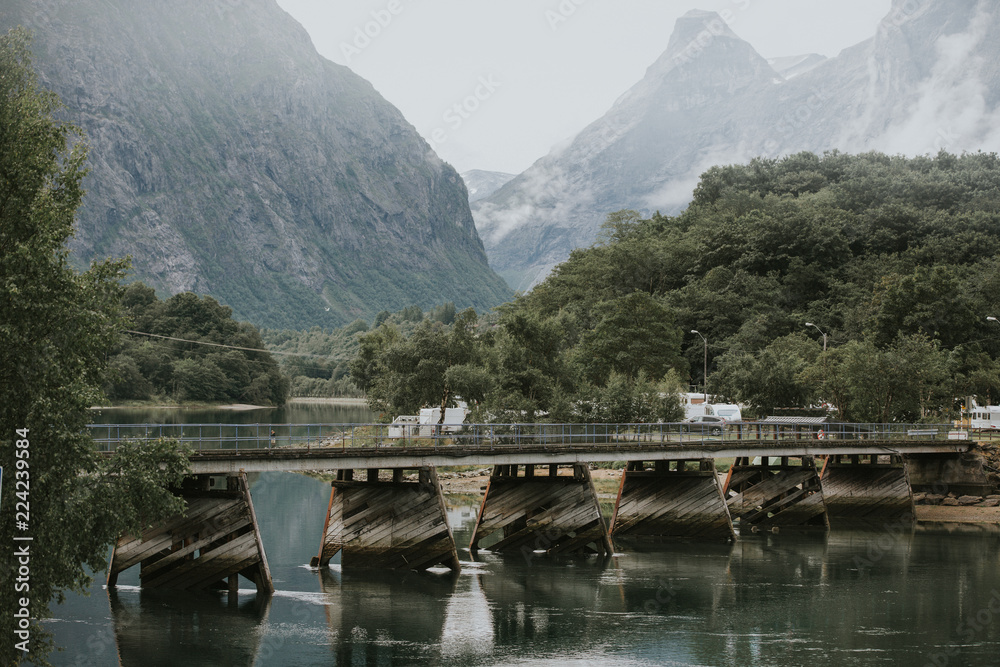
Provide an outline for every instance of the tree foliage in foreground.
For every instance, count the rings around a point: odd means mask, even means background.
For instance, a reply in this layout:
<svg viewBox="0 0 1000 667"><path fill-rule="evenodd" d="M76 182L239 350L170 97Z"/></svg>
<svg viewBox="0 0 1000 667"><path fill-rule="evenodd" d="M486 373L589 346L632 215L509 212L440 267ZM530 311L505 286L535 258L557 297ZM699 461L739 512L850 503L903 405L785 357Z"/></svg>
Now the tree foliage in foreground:
<svg viewBox="0 0 1000 667"><path fill-rule="evenodd" d="M135 530L180 507L165 486L179 480L188 465L184 454L168 443L127 446L112 459L101 458L85 430L89 407L101 399L100 387L108 375L107 357L123 325L121 280L127 263L109 259L80 274L71 269L65 244L72 233L74 214L81 201L86 152L75 127L53 119L60 105L55 96L39 88L31 65L28 34L20 28L0 37L0 465L3 469L0 536L5 545L0 552L0 592L0 662L11 665L25 659L44 665L52 641L39 622L50 616L49 604L62 601L64 591L84 591L91 581L85 569L103 570L108 546L122 532ZM22 597L26 600L31 617L26 654L17 646L22 638L15 634ZM22 563L13 546L29 548L28 578L22 591L14 588ZM31 541L14 542L14 535L32 537Z"/></svg>

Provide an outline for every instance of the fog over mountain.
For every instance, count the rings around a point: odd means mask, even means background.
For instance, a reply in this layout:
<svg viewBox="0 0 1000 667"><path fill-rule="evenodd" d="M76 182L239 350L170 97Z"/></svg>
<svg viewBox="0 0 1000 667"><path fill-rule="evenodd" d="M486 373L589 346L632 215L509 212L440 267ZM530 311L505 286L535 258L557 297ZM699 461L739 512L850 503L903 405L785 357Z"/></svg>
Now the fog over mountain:
<svg viewBox="0 0 1000 667"><path fill-rule="evenodd" d="M857 152L872 150L913 155L938 152L995 151L1000 145L1000 4L987 0L896 0L873 37L828 59L814 54L765 60L714 12L691 11L678 21L664 53L650 66L643 79L624 94L605 115L484 200L474 203L473 211L492 266L517 290L535 285L574 248L592 244L607 213L625 208L673 213L685 208L700 174L711 165L747 161L758 156L775 157L804 150Z"/></svg>
<svg viewBox="0 0 1000 667"><path fill-rule="evenodd" d="M268 326L334 325L415 304L425 307L446 302L487 309L509 298L510 290L489 267L470 212L465 185L455 170L440 160L399 111L356 74L317 55L306 31L272 0L6 0L0 8L0 30L22 25L34 31L35 64L44 86L56 92L68 107L64 117L84 129L90 148L88 190L71 247L75 262L131 254L135 275L166 295L186 290L209 294L234 308L237 317Z"/></svg>
<svg viewBox="0 0 1000 667"><path fill-rule="evenodd" d="M513 174L502 172L473 169L462 173L461 175L467 187L470 202L474 202L487 197L495 192L516 176Z"/></svg>

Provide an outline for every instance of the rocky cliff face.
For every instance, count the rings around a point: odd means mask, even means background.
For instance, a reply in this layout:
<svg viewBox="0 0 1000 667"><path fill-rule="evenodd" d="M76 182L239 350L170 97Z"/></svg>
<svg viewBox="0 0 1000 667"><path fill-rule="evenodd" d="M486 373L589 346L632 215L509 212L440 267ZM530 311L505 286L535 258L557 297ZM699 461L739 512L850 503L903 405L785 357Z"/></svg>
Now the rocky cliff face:
<svg viewBox="0 0 1000 667"><path fill-rule="evenodd" d="M166 294L187 290L208 294L233 307L237 316L265 326L336 325L383 310L453 301L459 306L492 307L511 293L489 268L469 210L465 186L455 170L441 161L398 112L363 79L317 55L305 30L271 0L9 0L0 11L0 30L21 24L35 32L35 64L43 80L67 105L66 117L84 129L90 146L90 174L73 249L76 260L131 254L136 276Z"/></svg>
<svg viewBox="0 0 1000 667"><path fill-rule="evenodd" d="M678 21L665 53L649 68L643 80L623 95L606 115L582 131L568 146L552 152L491 196L474 204L474 214L492 265L515 289L526 289L544 278L574 248L592 244L607 213L625 208L672 213L685 207L701 173L713 164L743 162L757 156L775 157L804 150L882 151L911 154L1000 148L1000 5L986 0L897 0L874 37L827 60L814 56L767 62L712 12L690 12Z"/></svg>

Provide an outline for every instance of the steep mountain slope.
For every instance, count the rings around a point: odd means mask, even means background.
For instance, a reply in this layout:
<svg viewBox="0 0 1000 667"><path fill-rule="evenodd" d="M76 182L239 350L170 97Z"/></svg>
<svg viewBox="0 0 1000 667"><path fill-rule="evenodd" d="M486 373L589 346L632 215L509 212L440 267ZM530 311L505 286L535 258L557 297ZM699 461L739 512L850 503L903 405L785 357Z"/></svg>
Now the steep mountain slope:
<svg viewBox="0 0 1000 667"><path fill-rule="evenodd" d="M0 11L0 30L20 23L35 32L35 62L44 82L68 105L67 118L85 129L90 146L88 190L72 249L78 262L111 255L131 254L136 276L166 294L187 290L210 294L233 308L237 316L265 326L334 325L413 304L426 306L447 301L486 309L506 299L511 292L489 268L468 207L466 189L457 173L435 155L410 124L363 79L317 55L306 32L271 0L9 0Z"/></svg>
<svg viewBox="0 0 1000 667"><path fill-rule="evenodd" d="M910 154L1000 148L1000 5L986 0L897 0L874 37L825 61L813 57L798 63L776 59L774 68L712 12L693 11L678 20L665 53L649 68L644 78L617 101L607 114L472 209L493 267L516 289L526 289L544 278L573 248L590 245L607 213L624 208L672 213L686 206L699 175L712 164L744 162L754 157L836 149L855 152L873 149Z"/></svg>

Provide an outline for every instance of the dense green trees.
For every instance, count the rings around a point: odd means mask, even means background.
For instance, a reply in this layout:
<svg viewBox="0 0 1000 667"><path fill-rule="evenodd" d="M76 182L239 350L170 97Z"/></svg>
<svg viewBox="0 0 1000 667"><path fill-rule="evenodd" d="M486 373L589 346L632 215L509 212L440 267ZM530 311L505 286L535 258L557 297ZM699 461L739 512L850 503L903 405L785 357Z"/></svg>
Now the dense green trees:
<svg viewBox="0 0 1000 667"><path fill-rule="evenodd" d="M288 393L288 381L269 353L251 351L263 349L264 344L260 334L252 324L232 320L232 310L209 297L199 297L192 293L181 293L162 301L156 297L153 289L141 283L132 283L124 292L123 301L131 330L153 335L127 334L110 362L118 377L105 388L109 397L116 400L143 399L159 396L173 400L206 402L227 401L271 405L283 405Z"/></svg>
<svg viewBox="0 0 1000 667"><path fill-rule="evenodd" d="M575 422L679 420L683 414L676 394L681 386L670 363L684 364L679 354L681 336L668 311L646 295L634 295L611 301L601 301L594 317L598 323L596 329L574 336L569 333L578 329L575 318L564 313L548 318L514 304L501 307L497 316L484 323L471 309L460 313L450 327L427 320L406 336L395 325L384 325L360 338L360 351L350 365L353 380L367 393L371 407L388 420L399 414L413 414L422 407L452 406L460 398L474 408L473 420L497 422L551 421Z"/></svg>
<svg viewBox="0 0 1000 667"><path fill-rule="evenodd" d="M966 394L977 394L981 402L1000 400L1000 326L984 318L1000 314L1000 161L994 153L907 158L874 153L851 155L833 152L820 156L808 153L713 168L704 173L688 209L674 218L657 214L646 220L632 210L611 214L595 246L576 251L541 284L501 309L496 327L480 334L493 403L519 414L574 415L570 407L588 404L584 396L639 378L657 382L671 372L691 384L702 384L702 340L687 332L695 328L709 339L711 390L726 399L744 402L762 415L778 407L802 407L826 402L838 407L843 418L865 420L948 420ZM815 322L828 334L829 349L823 354L818 334L804 323Z"/></svg>
<svg viewBox="0 0 1000 667"><path fill-rule="evenodd" d="M358 354L360 336L370 330L366 321L359 319L347 325L328 331L315 326L305 331L285 330L263 330L261 334L268 349L280 354L281 369L290 379L290 394L294 397L306 396L315 397L360 397L364 394L352 380L349 370L349 363ZM425 321L451 325L457 317L455 303L448 302L435 307L425 313L419 306L409 306L395 313L383 311L376 315L371 328L376 329L383 324L390 324L405 335L409 335Z"/></svg>
<svg viewBox="0 0 1000 667"><path fill-rule="evenodd" d="M86 430L90 406L101 399L100 387L109 373L108 352L117 340L124 321L121 280L128 263L109 259L80 274L71 269L65 243L72 233L75 212L81 202L86 150L75 128L54 119L60 104L52 94L40 90L30 63L29 38L18 29L0 37L0 465L3 469L0 533L5 546L0 552L0 664L15 664L22 659L43 665L50 646L48 636L39 622L49 616L48 605L69 590L82 591L90 584L86 568L103 569L108 546L122 531L136 531L181 506L165 486L178 481L187 467L185 454L167 443L123 447L113 459L99 456Z"/></svg>

